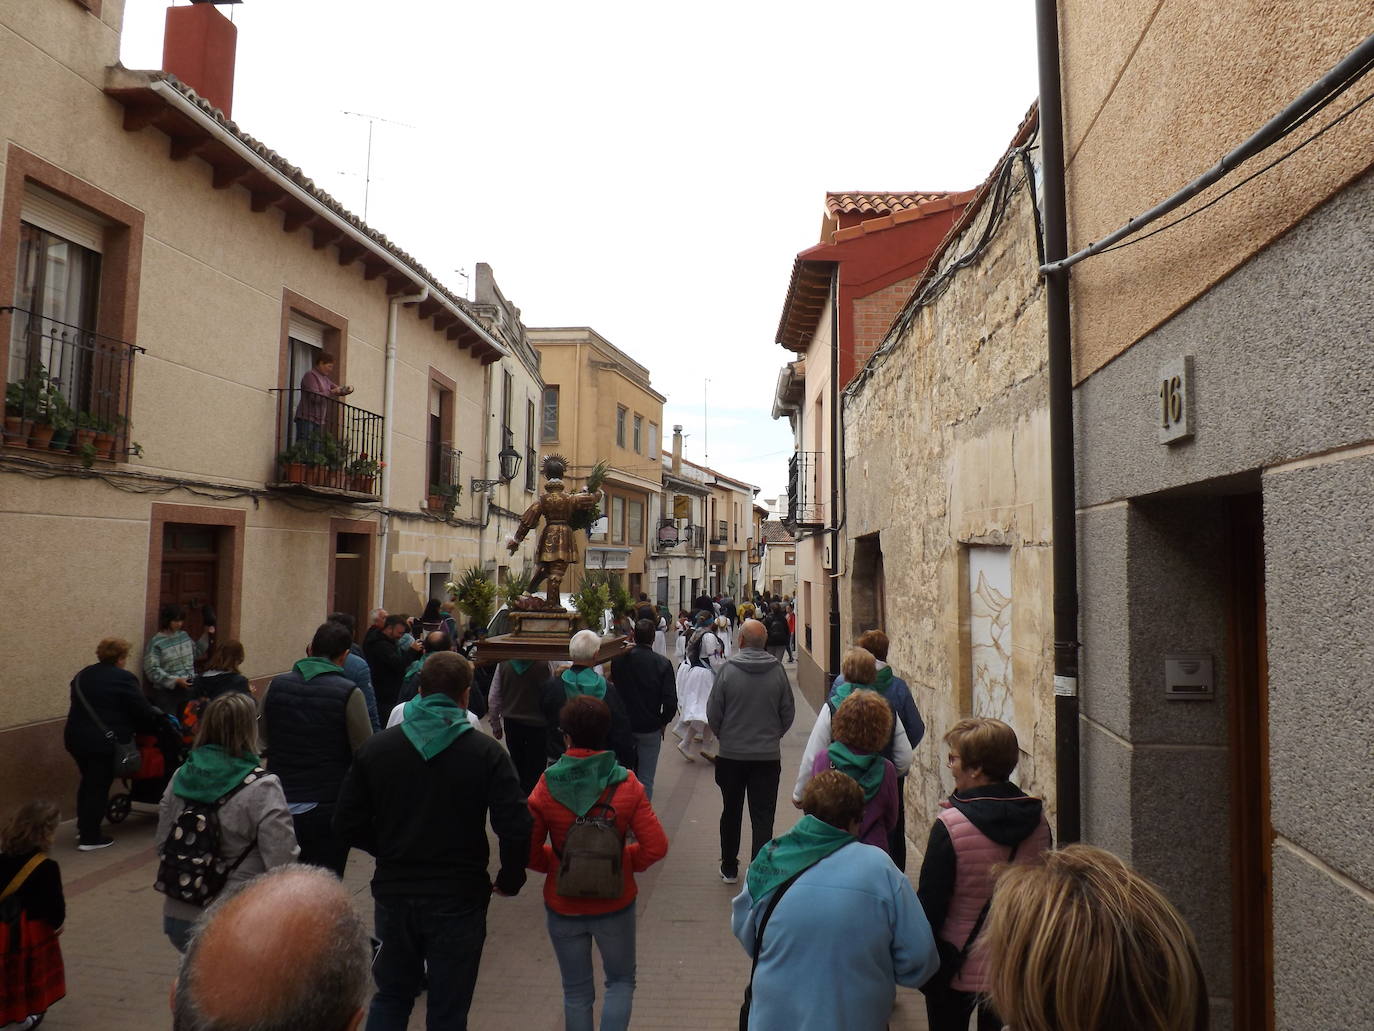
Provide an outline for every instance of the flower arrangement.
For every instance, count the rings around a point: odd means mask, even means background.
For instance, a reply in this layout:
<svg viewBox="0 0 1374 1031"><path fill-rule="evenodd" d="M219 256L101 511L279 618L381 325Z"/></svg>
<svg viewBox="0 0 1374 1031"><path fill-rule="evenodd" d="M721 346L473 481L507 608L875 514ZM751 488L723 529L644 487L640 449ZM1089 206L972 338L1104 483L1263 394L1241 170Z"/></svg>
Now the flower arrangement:
<svg viewBox="0 0 1374 1031"><path fill-rule="evenodd" d="M494 613L497 588L480 566L471 566L457 579L446 583L444 589L467 616L469 620L484 628L489 624Z"/></svg>

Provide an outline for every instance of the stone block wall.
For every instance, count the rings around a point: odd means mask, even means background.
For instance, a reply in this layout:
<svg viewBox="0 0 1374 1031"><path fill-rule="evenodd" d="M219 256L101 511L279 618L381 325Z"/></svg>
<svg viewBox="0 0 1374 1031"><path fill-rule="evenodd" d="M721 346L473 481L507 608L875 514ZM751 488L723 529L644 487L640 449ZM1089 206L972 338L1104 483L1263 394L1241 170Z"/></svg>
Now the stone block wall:
<svg viewBox="0 0 1374 1031"><path fill-rule="evenodd" d="M952 790L941 736L961 717L980 711L993 716L985 693L975 702L968 585L970 549L1003 547L1012 598L1009 624L999 641L1011 688L997 703L1019 730L1023 758L1014 778L1028 790L1046 797L1053 821L1052 599L1045 315L1030 194L1024 181L1013 194L1001 227L976 263L954 274L947 289L917 315L906 333L846 395L844 412L846 575L842 583L842 624L847 643L863 630L853 614L875 610L863 593L882 589L892 665L910 685L929 729L916 754L906 793L909 838L920 851L940 800ZM877 533L882 553L882 584L854 572L854 539ZM972 247L991 212L984 207L940 259L947 264Z"/></svg>

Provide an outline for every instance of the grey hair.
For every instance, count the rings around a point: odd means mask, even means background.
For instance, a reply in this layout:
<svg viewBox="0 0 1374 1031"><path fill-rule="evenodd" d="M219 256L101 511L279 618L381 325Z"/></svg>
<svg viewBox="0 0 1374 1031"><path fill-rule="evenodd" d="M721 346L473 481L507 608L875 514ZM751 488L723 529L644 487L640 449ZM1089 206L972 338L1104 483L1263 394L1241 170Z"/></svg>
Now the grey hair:
<svg viewBox="0 0 1374 1031"><path fill-rule="evenodd" d="M332 872L301 864L288 864L271 869L248 882L240 891L223 895L198 919L180 964L173 1007L173 1031L340 1031L363 1004L370 984L371 951L368 931ZM336 898L323 900L304 891L294 905L328 908L329 927L319 946L283 983L288 987L259 1002L258 1012L248 1021L214 1018L202 1013L197 1001L204 976L235 976L233 971L202 971L197 961L199 946L220 912L244 891L258 887L273 878L308 875L308 881L327 882ZM262 991L262 986L242 984L241 992Z"/></svg>
<svg viewBox="0 0 1374 1031"><path fill-rule="evenodd" d="M368 616L368 620L369 626L375 625L385 611L382 607L369 609Z"/></svg>
<svg viewBox="0 0 1374 1031"><path fill-rule="evenodd" d="M580 665L591 665L597 651L601 643L601 638L596 632L589 630L582 630L572 637L569 644L569 654L572 661Z"/></svg>

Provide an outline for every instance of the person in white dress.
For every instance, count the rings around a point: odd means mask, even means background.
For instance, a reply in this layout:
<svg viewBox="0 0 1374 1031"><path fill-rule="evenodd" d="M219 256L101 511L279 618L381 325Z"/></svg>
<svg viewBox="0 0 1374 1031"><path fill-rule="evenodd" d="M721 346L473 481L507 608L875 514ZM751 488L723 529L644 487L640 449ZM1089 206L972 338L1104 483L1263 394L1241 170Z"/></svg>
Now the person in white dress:
<svg viewBox="0 0 1374 1031"><path fill-rule="evenodd" d="M707 702L714 682L715 670L724 660L724 644L716 631L714 616L699 612L697 624L686 645L684 660L677 672L679 718L673 732L681 739L677 748L690 763L699 755L713 761L717 743L707 721Z"/></svg>
<svg viewBox="0 0 1374 1031"><path fill-rule="evenodd" d="M652 650L665 658L668 658L667 639L668 620L661 611L657 613L656 631Z"/></svg>

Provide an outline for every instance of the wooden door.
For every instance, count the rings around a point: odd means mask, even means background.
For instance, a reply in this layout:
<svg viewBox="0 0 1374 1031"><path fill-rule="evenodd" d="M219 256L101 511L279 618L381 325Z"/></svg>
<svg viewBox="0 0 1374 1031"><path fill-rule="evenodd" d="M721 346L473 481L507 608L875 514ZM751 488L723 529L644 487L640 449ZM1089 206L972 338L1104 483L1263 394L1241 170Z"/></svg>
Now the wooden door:
<svg viewBox="0 0 1374 1031"><path fill-rule="evenodd" d="M340 532L336 534L334 557L333 595L329 611L349 613L355 617L358 637L367 630L368 582L370 561L371 536L364 534Z"/></svg>
<svg viewBox="0 0 1374 1031"><path fill-rule="evenodd" d="M1267 650L1261 498L1256 494L1229 500L1232 557L1229 647L1233 677L1229 708L1232 804L1231 821L1233 892L1233 939L1234 1027L1261 1031L1274 1029L1273 993L1272 848L1274 834L1270 820L1270 791L1268 737Z"/></svg>
<svg viewBox="0 0 1374 1031"><path fill-rule="evenodd" d="M202 611L205 606L214 607L217 601L218 527L168 523L164 527L159 606L175 602L186 609L185 631L194 639L199 639L206 629Z"/></svg>

